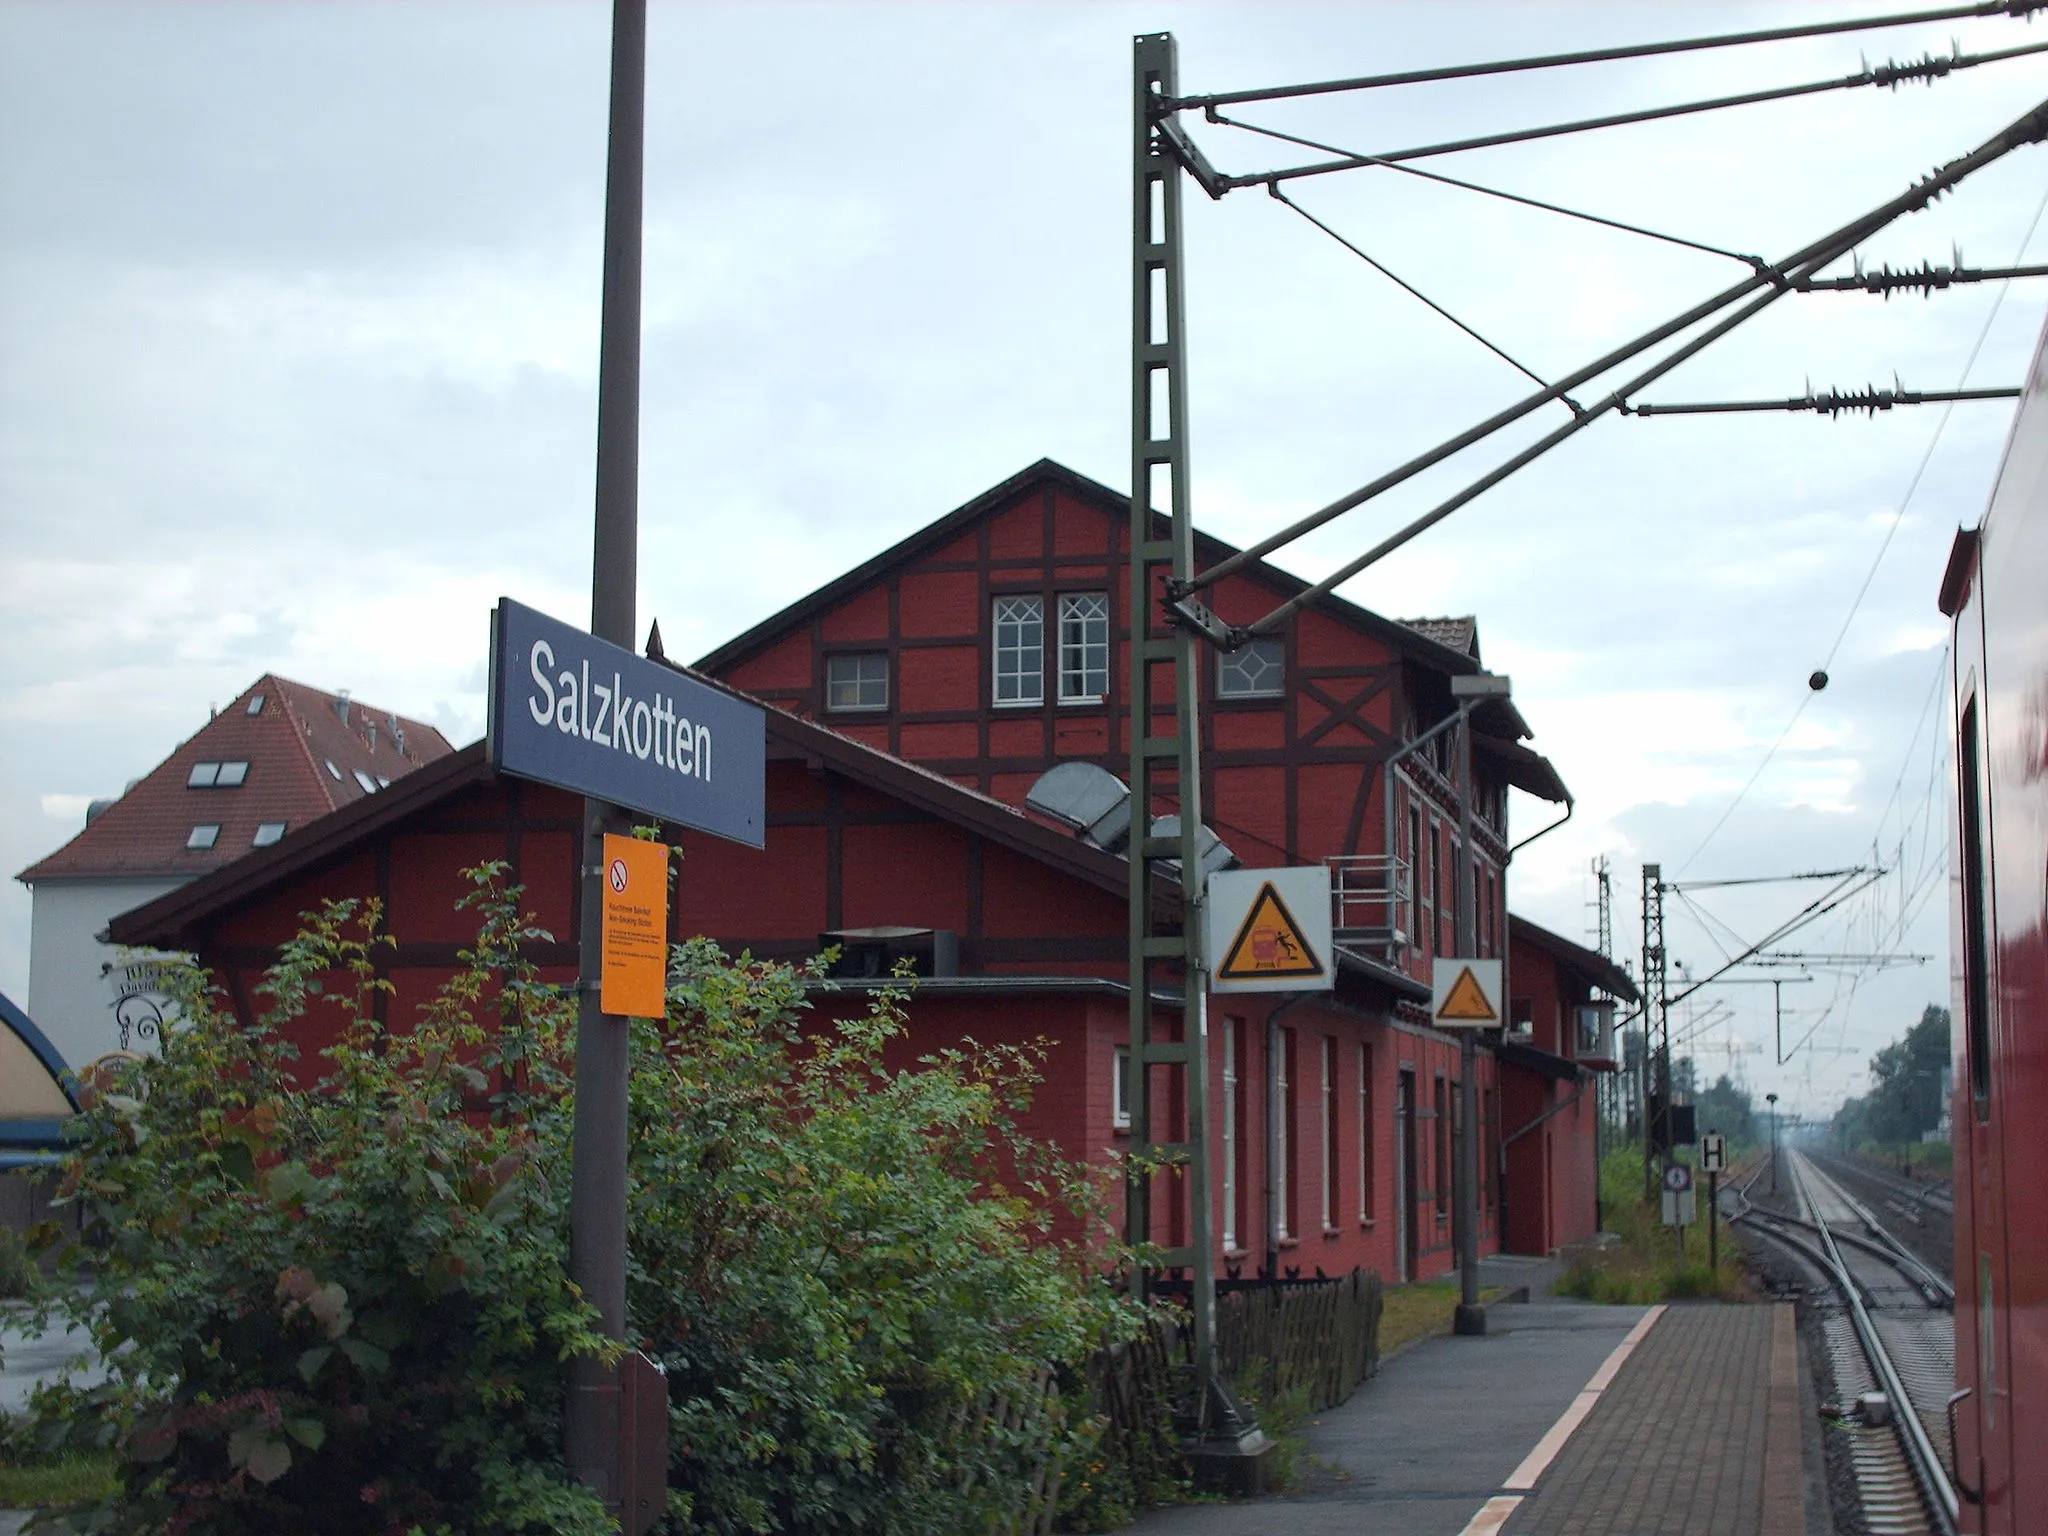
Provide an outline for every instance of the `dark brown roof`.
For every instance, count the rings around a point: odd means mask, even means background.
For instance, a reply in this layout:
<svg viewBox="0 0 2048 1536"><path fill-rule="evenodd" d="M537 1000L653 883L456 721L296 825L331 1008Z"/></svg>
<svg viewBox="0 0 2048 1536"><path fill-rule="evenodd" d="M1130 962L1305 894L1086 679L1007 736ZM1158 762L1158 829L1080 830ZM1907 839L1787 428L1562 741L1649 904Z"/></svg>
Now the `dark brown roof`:
<svg viewBox="0 0 2048 1536"><path fill-rule="evenodd" d="M895 566L945 541L1034 486L1049 483L1119 518L1129 517L1128 497L1051 459L1043 458L706 654L694 665L706 673L722 672ZM1391 620L1342 598L1327 594L1315 601L1316 608L1346 624L1372 634L1395 649L1443 672L1462 674L1480 670L1474 654L1447 645L1411 625ZM1262 560L1247 565L1244 574L1274 587L1290 598L1307 589L1310 583ZM1235 547L1196 529L1197 561L1206 568L1240 552Z"/></svg>
<svg viewBox="0 0 2048 1536"><path fill-rule="evenodd" d="M1510 940L1522 940L1544 951L1592 985L1628 1002L1640 1001L1639 991L1629 974L1608 957L1571 941L1520 916L1510 913Z"/></svg>
<svg viewBox="0 0 2048 1536"><path fill-rule="evenodd" d="M194 878L251 853L259 825L282 822L293 832L337 809L375 796L385 780L393 783L450 753L450 745L434 727L267 673L95 817L70 841L17 876L25 882L108 877ZM191 784L195 764L245 763L247 772L239 785L203 788ZM210 848L187 847L195 826L219 827Z"/></svg>
<svg viewBox="0 0 2048 1536"><path fill-rule="evenodd" d="M167 948L186 948L207 919L272 885L346 851L359 840L492 776L483 741L453 753L384 793L366 797L264 849L114 919L109 928L113 942ZM1128 879L1123 860L973 789L769 705L765 705L769 757L815 761L953 823L968 826L1032 858L1058 867L1104 890L1123 893ZM723 683L671 662L663 664L750 703L760 702ZM1177 888L1160 881L1160 900L1177 900Z"/></svg>

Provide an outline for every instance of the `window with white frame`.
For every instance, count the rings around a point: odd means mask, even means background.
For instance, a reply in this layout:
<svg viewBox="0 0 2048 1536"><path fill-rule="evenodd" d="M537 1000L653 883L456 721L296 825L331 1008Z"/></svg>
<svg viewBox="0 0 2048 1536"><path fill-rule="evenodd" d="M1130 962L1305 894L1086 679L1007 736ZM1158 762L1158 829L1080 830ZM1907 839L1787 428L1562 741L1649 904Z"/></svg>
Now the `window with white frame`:
<svg viewBox="0 0 2048 1536"><path fill-rule="evenodd" d="M1296 1159L1293 1154L1290 1071L1295 1032L1283 1028L1279 1033L1278 1048L1270 1068L1275 1077L1274 1134L1276 1185L1280 1193L1276 1224L1281 1238L1293 1237L1296 1225L1294 1176Z"/></svg>
<svg viewBox="0 0 2048 1536"><path fill-rule="evenodd" d="M1114 1052L1114 1069L1112 1091L1113 1125L1119 1129L1129 1129L1131 1122L1131 1049L1127 1046L1116 1046Z"/></svg>
<svg viewBox="0 0 2048 1536"><path fill-rule="evenodd" d="M998 705L1028 705L1044 702L1044 599L1034 594L995 597L993 604L994 655L994 702Z"/></svg>
<svg viewBox="0 0 2048 1536"><path fill-rule="evenodd" d="M830 654L826 659L826 709L837 712L886 710L889 701L887 653L882 652Z"/></svg>
<svg viewBox="0 0 2048 1536"><path fill-rule="evenodd" d="M1108 692L1109 602L1105 593L1068 593L1059 597L1059 698L1062 703L1091 703L1104 701Z"/></svg>
<svg viewBox="0 0 2048 1536"><path fill-rule="evenodd" d="M1372 1051L1370 1044L1362 1043L1358 1047L1357 1111L1359 1184L1358 1199L1358 1215L1361 1222L1370 1222L1374 1216L1373 1191L1375 1172L1373 1137Z"/></svg>
<svg viewBox="0 0 2048 1536"><path fill-rule="evenodd" d="M1281 696L1284 691L1284 641L1278 638L1263 637L1249 641L1234 651L1221 653L1218 664L1218 696L1226 698L1260 698Z"/></svg>
<svg viewBox="0 0 2048 1536"><path fill-rule="evenodd" d="M1222 1245L1227 1250L1238 1248L1238 1191L1237 1160L1239 1127L1237 1098L1238 1088L1237 1037L1240 1026L1236 1019L1225 1019L1222 1034L1222 1179Z"/></svg>
<svg viewBox="0 0 2048 1536"><path fill-rule="evenodd" d="M203 850L212 849L217 843L220 831L220 824L198 824L193 826L188 836L186 848L192 850Z"/></svg>
<svg viewBox="0 0 2048 1536"><path fill-rule="evenodd" d="M1325 1035L1321 1041L1321 1112L1322 1178L1321 1214L1323 1228L1328 1229L1335 1227L1339 1176L1336 1089L1336 1039Z"/></svg>

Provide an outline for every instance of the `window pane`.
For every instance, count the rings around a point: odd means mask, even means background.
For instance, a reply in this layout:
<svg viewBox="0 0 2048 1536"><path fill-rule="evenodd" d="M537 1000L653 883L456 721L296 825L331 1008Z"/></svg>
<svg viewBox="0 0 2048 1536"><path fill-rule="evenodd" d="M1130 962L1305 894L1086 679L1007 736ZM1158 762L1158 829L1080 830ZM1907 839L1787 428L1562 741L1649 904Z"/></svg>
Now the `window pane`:
<svg viewBox="0 0 2048 1536"><path fill-rule="evenodd" d="M283 822L265 822L259 824L253 836L252 847L263 847L272 845L280 841L286 830L287 824Z"/></svg>
<svg viewBox="0 0 2048 1536"><path fill-rule="evenodd" d="M196 762L190 770L188 777L188 787L211 787L215 784L221 765L217 762Z"/></svg>
<svg viewBox="0 0 2048 1536"><path fill-rule="evenodd" d="M1219 657L1218 693L1224 697L1274 697L1282 694L1284 675L1284 642L1277 638L1259 638L1249 642L1235 652L1225 653Z"/></svg>
<svg viewBox="0 0 2048 1536"><path fill-rule="evenodd" d="M1044 670L1043 599L1035 595L998 597L993 604L994 632L994 701L999 704L1035 704L1044 701Z"/></svg>
<svg viewBox="0 0 2048 1536"><path fill-rule="evenodd" d="M210 849L216 844L220 829L219 824L200 824L194 826L188 836L186 847L193 850Z"/></svg>
<svg viewBox="0 0 2048 1536"><path fill-rule="evenodd" d="M247 777L249 766L248 761L235 761L221 763L216 783L220 787L237 787L243 784Z"/></svg>
<svg viewBox="0 0 2048 1536"><path fill-rule="evenodd" d="M880 710L888 708L888 658L884 652L832 655L827 658L826 707L830 710Z"/></svg>
<svg viewBox="0 0 2048 1536"><path fill-rule="evenodd" d="M1098 701L1106 698L1108 690L1108 598L1102 593L1063 594L1060 599L1060 671L1059 696L1062 701Z"/></svg>

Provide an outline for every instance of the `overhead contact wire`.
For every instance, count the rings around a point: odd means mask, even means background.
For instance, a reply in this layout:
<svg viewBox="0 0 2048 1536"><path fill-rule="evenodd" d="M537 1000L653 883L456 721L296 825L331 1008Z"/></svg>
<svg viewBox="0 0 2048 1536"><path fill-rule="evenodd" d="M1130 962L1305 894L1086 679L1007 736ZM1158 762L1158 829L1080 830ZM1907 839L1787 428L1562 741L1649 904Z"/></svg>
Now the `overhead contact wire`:
<svg viewBox="0 0 2048 1536"><path fill-rule="evenodd" d="M1370 166L1433 157L1581 133L1873 85L1891 87L1916 79L1928 83L1962 69L2048 52L2048 43L2038 43L1978 55L1928 56L1915 63L1882 65L1848 76L1522 129L1511 130L1367 155L1354 155L1335 161L1220 178L1224 189L1304 178Z"/></svg>
<svg viewBox="0 0 2048 1536"><path fill-rule="evenodd" d="M1211 112L1208 118L1217 124L1356 159L1363 166L1375 166L1415 177L1681 247L1733 260L1759 270L1767 265L1760 256L1741 253L1459 178L1408 164L1363 154Z"/></svg>
<svg viewBox="0 0 2048 1536"><path fill-rule="evenodd" d="M1969 5L1683 39L1359 77L1264 89L1254 89L1178 97L1169 102L1170 109L1218 106L1427 83L1807 38L1941 21L2004 16L2027 17L2042 5L2010 3L2006 0L1981 0Z"/></svg>
<svg viewBox="0 0 2048 1536"><path fill-rule="evenodd" d="M1273 197L1425 306L1542 388L1550 389L1549 382L1457 316L1414 286L1322 220L1289 198L1277 186L1270 190ZM1568 398L1560 397L1576 413L1580 408Z"/></svg>

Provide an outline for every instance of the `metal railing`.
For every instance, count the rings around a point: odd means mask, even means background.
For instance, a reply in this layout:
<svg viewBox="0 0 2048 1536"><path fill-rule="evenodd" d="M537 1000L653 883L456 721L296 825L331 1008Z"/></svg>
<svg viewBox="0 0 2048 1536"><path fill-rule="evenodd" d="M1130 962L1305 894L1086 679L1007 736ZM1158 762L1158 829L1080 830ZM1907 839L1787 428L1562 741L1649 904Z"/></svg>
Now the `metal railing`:
<svg viewBox="0 0 2048 1536"><path fill-rule="evenodd" d="M1386 854L1330 856L1324 860L1331 872L1332 918L1337 941L1374 952L1389 963L1397 963L1408 941L1407 923L1411 905L1411 871L1408 861Z"/></svg>

